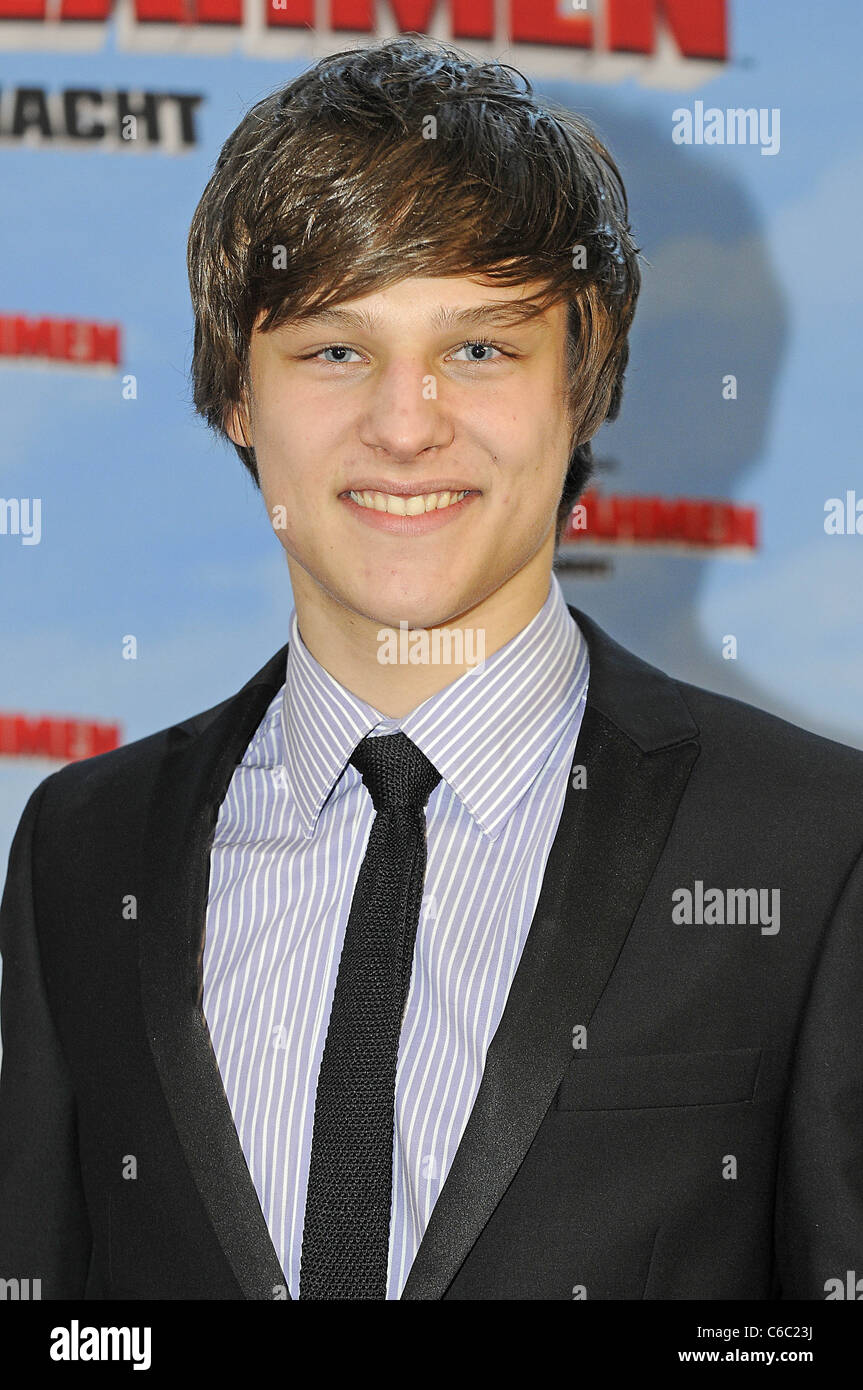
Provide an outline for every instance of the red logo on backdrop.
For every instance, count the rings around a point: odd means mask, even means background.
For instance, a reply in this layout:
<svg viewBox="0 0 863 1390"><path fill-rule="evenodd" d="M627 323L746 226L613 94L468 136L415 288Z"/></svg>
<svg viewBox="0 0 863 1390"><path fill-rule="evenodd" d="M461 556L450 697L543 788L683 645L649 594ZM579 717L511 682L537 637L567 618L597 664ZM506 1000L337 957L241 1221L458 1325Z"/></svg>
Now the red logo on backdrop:
<svg viewBox="0 0 863 1390"><path fill-rule="evenodd" d="M121 728L120 724L49 716L38 717L21 714L0 714L0 755L47 758L66 762L79 760L118 748L121 740Z"/></svg>
<svg viewBox="0 0 863 1390"><path fill-rule="evenodd" d="M501 5L492 0L393 0L377 4L372 0L329 0L323 22L316 21L316 0L0 0L0 22L35 27L46 23L60 30L50 38L54 46L64 47L62 25L75 29L74 47L82 47L82 22L97 26L117 21L121 47L135 48L137 32L161 25L218 36L220 31L243 31L243 47L254 53L273 53L273 39L292 36L298 51L325 53L342 46L348 36L377 35L394 31L444 34L464 47L537 45L549 52L560 50L551 67L531 54L532 65L572 75L572 59L579 53L657 58L661 44L669 41L679 59L724 63L728 58L727 0L593 0L589 7L585 0L511 0ZM601 71L601 80L612 80L612 72ZM104 43L104 35L96 35L96 47ZM143 41L152 51L152 38ZM5 41L0 23L0 46Z"/></svg>
<svg viewBox="0 0 863 1390"><path fill-rule="evenodd" d="M680 547L690 550L728 550L753 553L758 547L758 513L755 507L741 506L720 500L628 495L601 495L597 489L588 489L574 509L561 540L564 545L594 543L621 545Z"/></svg>
<svg viewBox="0 0 863 1390"><path fill-rule="evenodd" d="M120 361L120 328L118 324L47 316L34 318L19 314L0 314L0 357L22 359L44 359L83 365L118 365Z"/></svg>

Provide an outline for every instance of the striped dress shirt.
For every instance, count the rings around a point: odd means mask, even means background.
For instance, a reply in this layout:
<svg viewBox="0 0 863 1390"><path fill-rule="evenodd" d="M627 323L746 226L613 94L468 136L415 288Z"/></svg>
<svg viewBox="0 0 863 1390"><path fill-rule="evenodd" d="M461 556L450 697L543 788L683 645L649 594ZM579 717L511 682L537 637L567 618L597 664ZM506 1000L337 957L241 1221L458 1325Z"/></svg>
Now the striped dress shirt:
<svg viewBox="0 0 863 1390"><path fill-rule="evenodd" d="M203 972L203 1008L239 1138L291 1295L298 1298L301 1246L318 1076L351 900L375 814L370 796L349 758L362 737L404 730L442 775L427 804L427 868L408 1000L402 1026L396 1079L392 1201L387 1299L399 1298L475 1101L489 1046L499 1023L530 925L564 801L587 691L588 649L552 575L548 599L533 620L502 648L399 720L386 718L330 676L305 648L293 615L285 680L238 764L218 814L211 856Z"/></svg>

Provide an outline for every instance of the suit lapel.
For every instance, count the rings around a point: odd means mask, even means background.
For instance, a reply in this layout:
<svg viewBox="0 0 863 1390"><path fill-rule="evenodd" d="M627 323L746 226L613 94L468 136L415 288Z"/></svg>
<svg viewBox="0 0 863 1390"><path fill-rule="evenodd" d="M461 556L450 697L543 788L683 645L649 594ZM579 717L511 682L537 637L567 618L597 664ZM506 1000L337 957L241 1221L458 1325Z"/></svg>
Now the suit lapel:
<svg viewBox="0 0 863 1390"><path fill-rule="evenodd" d="M209 876L209 856L218 810L236 767L284 677L287 648L282 649L231 701L172 730L151 799L141 861L143 878L139 896L139 942L142 1001L149 1043L172 1119L209 1218L245 1298L273 1300L275 1288L288 1286L274 1249L239 1140L201 1008L203 947Z"/></svg>
<svg viewBox="0 0 863 1390"><path fill-rule="evenodd" d="M588 698L574 760L586 769L586 786L574 789L571 778L534 917L502 1017L490 1046L476 1101L403 1291L403 1299L441 1299L520 1167L572 1057L572 1027L588 1024L610 976L658 860L697 753L696 729L674 683L612 642L583 614L571 609L588 642L590 665Z"/></svg>

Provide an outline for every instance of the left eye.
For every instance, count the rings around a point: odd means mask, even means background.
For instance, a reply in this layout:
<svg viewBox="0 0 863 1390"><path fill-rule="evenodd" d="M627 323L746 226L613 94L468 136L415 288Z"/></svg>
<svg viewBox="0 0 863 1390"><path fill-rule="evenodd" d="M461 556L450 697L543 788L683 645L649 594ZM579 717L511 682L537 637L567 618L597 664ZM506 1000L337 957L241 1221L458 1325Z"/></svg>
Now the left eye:
<svg viewBox="0 0 863 1390"><path fill-rule="evenodd" d="M495 353L502 355L501 350L491 343L480 340L474 340L462 344L456 353L468 352L468 357L462 360L477 363L494 360L486 354ZM478 357L475 350L479 350L483 355Z"/></svg>
<svg viewBox="0 0 863 1390"><path fill-rule="evenodd" d="M332 345L322 350L315 356L320 356L326 353L333 353L342 354L354 353L357 355L355 350L343 345ZM342 363L347 360L344 355L340 355L335 360L336 364ZM333 362L334 359L328 358L326 361Z"/></svg>

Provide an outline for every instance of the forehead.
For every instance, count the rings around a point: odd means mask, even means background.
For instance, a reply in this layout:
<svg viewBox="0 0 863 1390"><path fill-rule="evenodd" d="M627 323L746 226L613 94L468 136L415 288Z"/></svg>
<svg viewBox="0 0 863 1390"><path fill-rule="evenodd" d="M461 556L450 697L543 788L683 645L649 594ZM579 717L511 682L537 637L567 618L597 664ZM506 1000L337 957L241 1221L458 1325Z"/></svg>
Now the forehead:
<svg viewBox="0 0 863 1390"><path fill-rule="evenodd" d="M362 296L329 301L324 306L313 306L283 319L284 329L351 328L368 332L382 331L390 324L401 323L434 331L502 326L546 331L565 315L565 302L543 303L544 282L533 281L510 285L497 285L468 276L410 277ZM261 310L256 322L256 329L266 313Z"/></svg>

